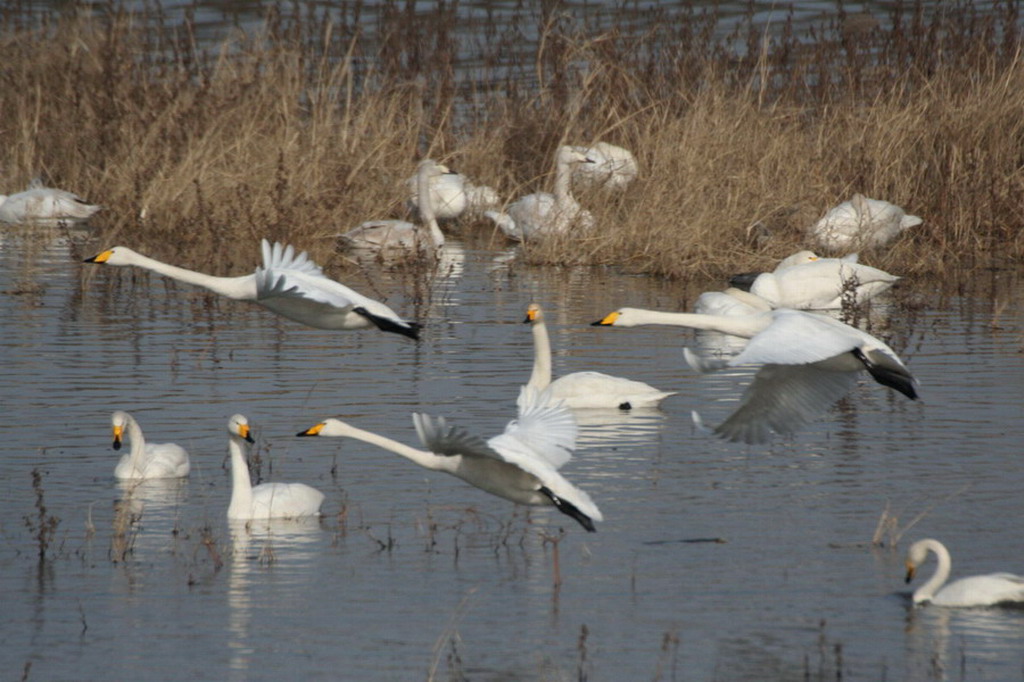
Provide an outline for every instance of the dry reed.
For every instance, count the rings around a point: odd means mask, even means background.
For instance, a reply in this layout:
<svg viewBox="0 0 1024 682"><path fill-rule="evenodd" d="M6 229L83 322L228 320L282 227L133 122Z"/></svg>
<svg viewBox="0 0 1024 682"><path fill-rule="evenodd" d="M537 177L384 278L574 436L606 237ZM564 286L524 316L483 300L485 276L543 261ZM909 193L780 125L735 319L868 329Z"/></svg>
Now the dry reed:
<svg viewBox="0 0 1024 682"><path fill-rule="evenodd" d="M858 192L897 203L926 221L890 248L871 255L872 263L908 275L1003 264L1023 256L1024 66L1020 63L1019 3L1005 1L981 13L969 3L943 3L942 12L927 13L928 3L897 4L885 21L841 11L800 32L783 16L771 27L755 24L752 13L725 36L714 13L618 7L610 20L570 14L557 2L497 19L478 16L475 38L455 34L454 2L417 15L413 3L385 3L377 9L343 1L331 15L309 3L270 7L261 29L210 45L200 43L192 16L173 25L157 5L133 15L114 4L53 16L14 2L1 10L0 133L2 191L15 192L36 176L104 204L96 224L104 244L125 243L156 256L226 275L253 267L258 237L289 240L328 262L335 234L366 219L403 215L406 179L419 157L434 156L510 197L550 185L551 159L557 145L603 139L635 150L643 174L624 197L595 192L578 197L599 219L596 231L530 246L525 255L534 262L608 264L671 277L712 276L759 267L806 245L803 230L836 203ZM461 229L493 234L482 222Z"/></svg>

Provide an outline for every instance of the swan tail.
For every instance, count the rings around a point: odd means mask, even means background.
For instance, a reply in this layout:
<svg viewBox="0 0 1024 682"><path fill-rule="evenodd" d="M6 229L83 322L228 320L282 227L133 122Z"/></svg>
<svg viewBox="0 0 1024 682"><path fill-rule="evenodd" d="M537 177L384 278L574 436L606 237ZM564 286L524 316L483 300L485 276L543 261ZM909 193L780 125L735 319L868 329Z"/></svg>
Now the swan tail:
<svg viewBox="0 0 1024 682"><path fill-rule="evenodd" d="M353 309L354 312L364 317L382 331L396 333L410 338L419 341L419 331L422 325L414 322L406 322L374 314L370 312L364 307L360 306Z"/></svg>

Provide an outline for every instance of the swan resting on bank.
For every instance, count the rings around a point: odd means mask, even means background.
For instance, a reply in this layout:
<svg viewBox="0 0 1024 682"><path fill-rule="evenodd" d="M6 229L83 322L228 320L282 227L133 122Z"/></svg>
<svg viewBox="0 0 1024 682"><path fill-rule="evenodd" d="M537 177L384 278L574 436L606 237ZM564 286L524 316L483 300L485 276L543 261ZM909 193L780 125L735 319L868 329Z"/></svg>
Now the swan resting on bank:
<svg viewBox="0 0 1024 682"><path fill-rule="evenodd" d="M809 235L822 247L832 251L849 251L861 248L883 246L889 243L905 230L919 225L924 221L920 217L907 214L901 207L885 201L868 198L858 192L848 201L843 202L829 211L826 215L808 229Z"/></svg>
<svg viewBox="0 0 1024 682"><path fill-rule="evenodd" d="M13 224L36 223L52 224L85 222L102 208L98 205L90 204L74 193L54 188L48 188L35 183L29 189L12 195L0 195L0 221Z"/></svg>
<svg viewBox="0 0 1024 682"><path fill-rule="evenodd" d="M589 532L595 532L594 522L603 520L601 513L588 495L565 479L558 471L570 459L576 443L577 427L572 414L563 404L551 403L548 395L523 386L518 403L518 417L507 424L504 432L485 441L461 428L448 425L444 418L414 412L413 422L425 450L414 448L386 437L357 428L337 419L327 419L297 434L303 436L349 437L394 452L427 469L448 473L484 491L519 504L534 506L551 506L574 519Z"/></svg>
<svg viewBox="0 0 1024 682"><path fill-rule="evenodd" d="M429 184L431 205L436 218L440 220L453 220L467 214L474 216L482 215L484 211L497 208L501 202L498 192L489 186L474 185L465 175L450 171L431 178ZM406 181L410 191L408 206L415 211L419 211L420 200L418 176L414 175Z"/></svg>
<svg viewBox="0 0 1024 682"><path fill-rule="evenodd" d="M123 439L127 438L131 444L130 451L122 456L114 471L115 478L122 480L140 480L187 477L190 471L190 460L188 452L178 444L172 443L159 444L146 442L141 428L133 417L126 412L119 410L112 413L111 420L113 432L113 449L120 450Z"/></svg>
<svg viewBox="0 0 1024 682"><path fill-rule="evenodd" d="M591 371L576 372L562 376L552 382L552 360L550 342L543 311L537 303L530 303L524 322L530 324L534 342L534 366L527 386L539 392L547 390L551 400L563 402L569 408L608 408L624 410L636 408L657 406L663 399L675 393L661 391L643 382Z"/></svg>
<svg viewBox="0 0 1024 682"><path fill-rule="evenodd" d="M573 181L582 187L597 186L608 190L623 191L638 177L639 169L635 157L628 149L600 141L591 146L574 146L573 149L585 156L587 160L573 168Z"/></svg>
<svg viewBox="0 0 1024 682"><path fill-rule="evenodd" d="M945 546L937 540L929 538L920 540L911 545L907 554L905 582L910 583L915 576L917 569L927 558L929 552L936 554L938 565L932 577L913 592L912 600L915 605L926 604L947 607L961 607L992 606L1001 604L1024 603L1024 576L1007 573L996 573L962 578L946 584L951 568L951 557Z"/></svg>
<svg viewBox="0 0 1024 682"><path fill-rule="evenodd" d="M270 482L252 486L247 460L248 446L254 442L247 418L237 413L228 420L229 446L232 475L232 493L226 516L231 520L246 521L276 518L299 518L319 515L324 496L322 492L302 483L290 483Z"/></svg>
<svg viewBox="0 0 1024 682"><path fill-rule="evenodd" d="M587 157L572 147L563 145L557 150L555 159L556 171L554 194L543 192L527 195L510 204L504 213L493 211L483 212L506 236L519 242L550 235L567 233L573 226L587 231L594 227L594 218L590 212L580 206L571 193L572 168L588 161Z"/></svg>
<svg viewBox="0 0 1024 682"><path fill-rule="evenodd" d="M397 333L414 339L418 338L418 324L404 321L389 306L360 294L340 283L325 276L322 270L303 252L296 255L294 248L277 243L272 245L265 239L260 242L264 263L251 274L235 277L213 276L168 264L145 256L127 247L115 246L83 261L102 265L140 267L181 282L202 287L227 298L254 302L283 317L314 328L333 330L355 330L375 327L383 331Z"/></svg>
<svg viewBox="0 0 1024 682"><path fill-rule="evenodd" d="M688 349L684 349L685 360L695 370L705 372L745 365L762 365L744 394L739 407L713 432L727 440L748 443L763 443L770 439L772 431L788 435L812 420L826 407L842 397L853 386L860 371L866 370L876 382L899 391L911 399L916 399L918 382L891 348L878 339L856 328L825 316L798 310L781 309L740 316L669 313L633 308L620 308L594 324L608 326L671 325L716 331L751 339L739 354L729 359L702 358ZM699 414L694 419L700 424Z"/></svg>

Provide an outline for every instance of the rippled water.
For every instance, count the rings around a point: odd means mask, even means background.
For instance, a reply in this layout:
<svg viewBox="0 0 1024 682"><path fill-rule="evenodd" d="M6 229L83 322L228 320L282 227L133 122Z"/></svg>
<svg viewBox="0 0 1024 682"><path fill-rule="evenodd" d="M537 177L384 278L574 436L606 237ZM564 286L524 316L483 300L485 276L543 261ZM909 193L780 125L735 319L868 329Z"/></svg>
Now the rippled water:
<svg viewBox="0 0 1024 682"><path fill-rule="evenodd" d="M695 375L685 368L679 349L693 337L671 328L605 329L586 325L621 305L684 310L699 291L606 270L535 269L508 263L493 251L468 244L453 256L450 276L419 287L411 276L373 271L348 281L428 325L421 343L381 333L334 333L301 328L248 304L232 302L137 271L80 264L103 245L5 236L0 254L4 418L0 422L2 668L30 679L579 679L837 679L1019 679L1024 665L1024 611L908 609L901 554L911 539L933 535L951 547L955 574L1024 570L1021 541L1024 422L1023 288L1018 273L987 273L984 295L941 298L926 283L907 281L872 329L892 340L922 384L920 403L866 382L799 436L757 448L726 443L693 432L691 409L715 424L728 413L739 378ZM581 446L565 475L591 493L607 518L592 535L550 509L528 511L356 441L294 438L295 433L332 414L415 445L410 411L438 413L485 436L498 432L514 414L514 399L533 362L525 308L534 298L547 307L558 373L593 368L678 391L659 412L585 415ZM238 411L254 422L265 479L307 482L327 493L323 521L250 530L227 524L226 420ZM124 489L114 481L109 414L118 407L134 413L151 441L175 441L191 449L194 469L189 480ZM924 513L895 552L869 546L880 516L888 506L902 527ZM33 468L42 472L43 516L60 520L41 564ZM556 538L562 587L553 585Z"/></svg>

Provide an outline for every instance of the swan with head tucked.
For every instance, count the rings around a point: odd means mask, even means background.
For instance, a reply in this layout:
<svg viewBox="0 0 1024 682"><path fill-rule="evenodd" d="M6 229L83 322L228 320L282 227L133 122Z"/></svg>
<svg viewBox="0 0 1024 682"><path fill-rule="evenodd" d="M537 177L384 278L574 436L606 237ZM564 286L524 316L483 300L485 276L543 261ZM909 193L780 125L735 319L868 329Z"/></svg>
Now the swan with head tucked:
<svg viewBox="0 0 1024 682"><path fill-rule="evenodd" d="M30 189L8 196L0 195L0 221L14 224L29 223L80 223L86 221L102 208L98 205L91 204L75 194L64 190L44 187L34 182Z"/></svg>
<svg viewBox="0 0 1024 682"><path fill-rule="evenodd" d="M556 166L554 194L539 192L522 197L508 206L505 213L485 210L484 215L492 220L505 235L517 241L523 241L548 235L566 233L575 225L584 230L591 230L594 225L593 215L581 207L571 193L572 168L576 165L587 162L586 156L570 146L560 146L556 152L555 161Z"/></svg>
<svg viewBox="0 0 1024 682"><path fill-rule="evenodd" d="M524 323L530 323L534 344L534 366L527 386L538 391L547 391L553 401L560 401L570 408L609 408L625 410L635 408L656 406L665 398L674 394L674 392L664 392L642 382L591 371L585 371L568 374L552 381L552 359L550 342L543 311L537 303L531 303L528 307Z"/></svg>
<svg viewBox="0 0 1024 682"><path fill-rule="evenodd" d="M589 532L595 531L594 522L603 520L601 513L589 496L564 478L557 470L570 460L576 442L577 426L571 412L561 404L550 402L548 397L524 386L519 401L518 418L508 423L503 433L486 440L455 426L449 426L443 417L434 418L422 413L413 413L413 422L425 450L414 448L386 437L357 428L337 419L327 419L297 434L301 436L349 437L391 451L427 469L448 473L484 491L519 504L534 506L552 506L574 519Z"/></svg>
<svg viewBox="0 0 1024 682"><path fill-rule="evenodd" d="M923 221L920 217L907 214L901 207L885 201L868 198L858 193L851 200L843 202L831 210L808 230L811 237L824 248L834 251L849 251L864 247L884 246L905 230L920 225Z"/></svg>
<svg viewBox="0 0 1024 682"><path fill-rule="evenodd" d="M303 483L287 483L271 482L252 486L247 459L249 444L254 442L248 421L243 415L235 414L228 420L229 446L232 474L232 493L226 516L232 520L255 520L277 518L299 518L319 515L325 494Z"/></svg>
<svg viewBox="0 0 1024 682"><path fill-rule="evenodd" d="M801 258L808 254L805 260L779 266L772 272L761 273L754 278L749 288L750 293L758 296L776 308L788 308L821 310L842 309L844 300L850 300L854 303L862 303L890 289L900 278L876 268L843 258L821 258L814 256L813 252L803 251L789 258Z"/></svg>
<svg viewBox="0 0 1024 682"><path fill-rule="evenodd" d="M296 255L293 247L270 243L265 239L260 243L264 262L253 274L235 277L212 276L171 265L145 256L123 246L116 246L85 260L85 262L117 266L137 266L176 280L201 287L234 300L252 301L283 317L314 328L333 330L351 330L375 327L384 331L396 333L416 339L419 325L405 321L386 305L362 295L342 284L325 276L321 268L308 258L306 251Z"/></svg>
<svg viewBox="0 0 1024 682"><path fill-rule="evenodd" d="M912 599L914 604L931 604L937 606L954 607L992 606L1001 604L1024 603L1024 576L1007 573L996 573L962 578L946 584L951 568L951 557L945 546L937 540L928 538L920 540L911 545L907 554L905 582L911 583L918 568L926 559L929 552L936 554L938 565L932 577L914 591Z"/></svg>
<svg viewBox="0 0 1024 682"><path fill-rule="evenodd" d="M638 164L630 151L622 147L599 141L591 146L574 146L573 149L585 156L587 160L575 166L573 170L573 182L582 187L597 186L605 189L618 191L625 190L637 177L639 173Z"/></svg>
<svg viewBox="0 0 1024 682"><path fill-rule="evenodd" d="M493 209L500 205L500 199L496 191L491 187L474 185L465 175L450 171L430 178L430 204L436 218L440 220L452 220L467 214L478 216L485 210ZM417 211L420 204L418 175L414 175L406 181L411 193L408 202L411 209Z"/></svg>
<svg viewBox="0 0 1024 682"><path fill-rule="evenodd" d="M190 461L188 452L182 447L174 443L155 444L146 442L141 428L133 417L126 412L118 410L112 413L111 421L113 432L113 447L116 451L121 448L123 439L127 438L131 444L130 451L122 456L114 471L115 478L126 480L177 478L188 476L190 471Z"/></svg>
<svg viewBox="0 0 1024 682"><path fill-rule="evenodd" d="M416 176L419 215L424 227L407 221L390 219L367 221L338 237L343 246L354 250L414 254L434 254L444 246L445 238L437 222L436 205L432 199L431 184L436 178L445 177L449 172L447 168L430 159L424 159L418 164ZM466 198L462 193L462 202Z"/></svg>

